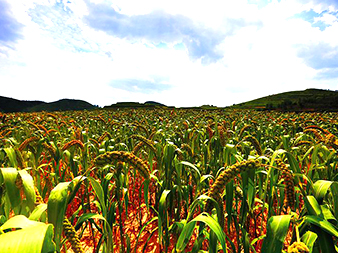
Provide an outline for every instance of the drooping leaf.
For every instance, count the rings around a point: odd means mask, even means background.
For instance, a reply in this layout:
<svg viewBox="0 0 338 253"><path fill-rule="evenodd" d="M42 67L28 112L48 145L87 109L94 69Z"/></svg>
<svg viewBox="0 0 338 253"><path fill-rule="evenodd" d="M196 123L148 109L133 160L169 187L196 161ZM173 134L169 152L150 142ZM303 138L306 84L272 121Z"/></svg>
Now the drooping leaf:
<svg viewBox="0 0 338 253"><path fill-rule="evenodd" d="M283 247L285 238L290 225L291 215L282 215L278 216L273 216L269 218L267 225L267 235L264 240L263 243L262 248L262 252L271 252L278 253L282 252Z"/></svg>
<svg viewBox="0 0 338 253"><path fill-rule="evenodd" d="M304 202L307 210L310 215L319 216L323 217L322 210L320 206L315 197L310 195L311 196L306 196L306 198Z"/></svg>
<svg viewBox="0 0 338 253"><path fill-rule="evenodd" d="M30 253L50 253L55 251L55 245L53 241L53 225L29 220L29 219L21 215L17 215L12 218L0 227L1 231L9 229L10 231L0 234L0 249L1 253L23 253L21 252ZM12 229L17 229L19 230L12 231Z"/></svg>
<svg viewBox="0 0 338 253"><path fill-rule="evenodd" d="M159 203L158 223L159 235L159 241L161 245L162 243L162 239L163 235L162 230L163 232L163 223L166 222L167 217L166 214L166 199L168 195L170 192L170 190L164 190L162 193Z"/></svg>
<svg viewBox="0 0 338 253"><path fill-rule="evenodd" d="M32 176L25 170L21 170L17 172L20 174L20 175L22 179L24 191L27 201L27 205L29 206L30 210L33 210L35 206L36 195L35 193L34 186L34 182Z"/></svg>
<svg viewBox="0 0 338 253"><path fill-rule="evenodd" d="M29 217L30 220L38 221L41 217L43 213L47 210L47 204L42 203L44 204L39 204L33 211Z"/></svg>
<svg viewBox="0 0 338 253"><path fill-rule="evenodd" d="M75 229L79 229L82 224L86 221L90 219L96 219L101 220L104 222L103 225L103 230L106 237L108 252L111 252L113 248L112 245L113 241L112 240L113 235L112 234L112 230L110 226L107 221L102 215L93 213L85 213L79 218L75 226Z"/></svg>
<svg viewBox="0 0 338 253"><path fill-rule="evenodd" d="M320 204L328 192L333 182L331 181L323 180L319 180L314 183L314 194L316 199L317 199Z"/></svg>
<svg viewBox="0 0 338 253"><path fill-rule="evenodd" d="M333 199L333 208L335 217L338 221L338 183L335 182L335 183L331 185L331 191Z"/></svg>
<svg viewBox="0 0 338 253"><path fill-rule="evenodd" d="M305 221L317 226L318 227L323 230L332 235L338 238L338 231L337 227L336 227L326 220L318 216L311 215L307 215L306 217L305 215Z"/></svg>
<svg viewBox="0 0 338 253"><path fill-rule="evenodd" d="M61 236L63 228L63 222L65 214L67 204L68 192L68 187L70 183L71 182L63 182L61 183L60 183L52 190L48 199L47 207L48 221L50 223L54 225L55 231L54 239L56 244L56 247L57 251L60 251Z"/></svg>
<svg viewBox="0 0 338 253"><path fill-rule="evenodd" d="M302 241L306 244L310 251L308 252L311 253L312 253L313 248L314 244L316 241L318 237L317 234L311 231L307 231L301 238Z"/></svg>
<svg viewBox="0 0 338 253"><path fill-rule="evenodd" d="M180 163L186 166L187 166L193 170L191 171L193 171L198 175L197 179L200 180L201 176L201 174L199 170L196 166L191 163L186 161L183 161Z"/></svg>
<svg viewBox="0 0 338 253"><path fill-rule="evenodd" d="M328 204L323 204L325 205L321 205L320 207L322 211L324 219L331 222L333 224L337 225L337 221L335 217L332 213Z"/></svg>
<svg viewBox="0 0 338 253"><path fill-rule="evenodd" d="M10 201L12 208L14 208L18 206L21 202L20 192L15 183L18 173L17 169L15 168L0 168L6 188L6 193Z"/></svg>
<svg viewBox="0 0 338 253"><path fill-rule="evenodd" d="M202 213L186 224L183 229L178 239L176 244L176 248L177 252L182 252L185 248L191 237L197 221L202 222L209 226L212 231L216 234L217 238L221 244L224 253L228 252L227 251L226 244L226 237L224 232L217 221L213 219L210 215L206 213Z"/></svg>
<svg viewBox="0 0 338 253"><path fill-rule="evenodd" d="M102 187L94 178L90 177L88 177L88 179L90 182L95 192L96 196L97 196L101 206L103 216L105 217L107 212L107 210L106 205L104 200L105 200L103 192L103 188Z"/></svg>
<svg viewBox="0 0 338 253"><path fill-rule="evenodd" d="M153 218L143 225L143 226L139 232L137 236L136 242L135 244L134 253L136 253L137 247L138 242L141 235L145 228L151 223L157 220L159 218L157 217L153 217Z"/></svg>
<svg viewBox="0 0 338 253"><path fill-rule="evenodd" d="M11 148L4 148L4 150L6 154L9 159L9 161L10 165L8 165L16 168L17 166L17 161L15 152L14 148L10 147Z"/></svg>

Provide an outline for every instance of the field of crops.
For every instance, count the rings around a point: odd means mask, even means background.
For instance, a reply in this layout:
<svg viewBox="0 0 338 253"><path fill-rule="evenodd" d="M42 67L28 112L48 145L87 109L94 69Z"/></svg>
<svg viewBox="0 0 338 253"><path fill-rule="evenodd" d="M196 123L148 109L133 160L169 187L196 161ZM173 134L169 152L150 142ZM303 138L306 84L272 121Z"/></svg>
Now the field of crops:
<svg viewBox="0 0 338 253"><path fill-rule="evenodd" d="M208 110L125 109L72 112L0 114L0 252L124 252L228 252L232 253L267 252L320 252L325 253L338 252L338 156L338 134L337 113L292 113L225 110Z"/></svg>

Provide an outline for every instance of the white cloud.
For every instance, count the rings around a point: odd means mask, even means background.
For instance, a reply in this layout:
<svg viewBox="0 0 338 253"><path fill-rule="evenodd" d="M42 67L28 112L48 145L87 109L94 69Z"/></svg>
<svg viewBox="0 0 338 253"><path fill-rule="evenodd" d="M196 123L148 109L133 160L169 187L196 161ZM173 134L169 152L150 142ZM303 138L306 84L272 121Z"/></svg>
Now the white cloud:
<svg viewBox="0 0 338 253"><path fill-rule="evenodd" d="M338 42L335 38L338 31L338 23L332 14L326 14L314 21L321 21L328 25L323 31L301 18L294 18L295 14L311 10L319 11L334 5L327 3L323 5L313 1L306 4L294 1L272 1L263 6L243 1L212 1L207 3L198 1L114 1L114 10L128 16L150 14L160 10L173 17L180 15L190 20L196 33L210 32L221 35L210 48L222 56L211 62L204 61L208 54L200 54L196 58L191 57L190 48L179 39L167 42L162 48L149 37L136 36L132 37L121 37L91 28L84 20L90 12L85 1L78 1L61 5L60 1L37 1L11 2L14 17L25 25L22 31L23 39L16 42L15 47L11 48L0 46L0 77L2 95L22 99L37 99L47 101L53 101L63 98L78 98L102 106L121 101L135 101L142 102L152 100L175 106L198 106L204 104L224 106L275 93L291 90L298 90L312 87L338 89L337 84L330 78L337 75L337 71L334 67L335 62L330 61L324 69L317 69L310 62L334 53L338 46ZM303 57L299 50L310 52L315 45L326 45L325 50L315 59ZM194 39L188 32L183 39ZM35 11L43 5L44 13ZM107 2L112 5L112 1L92 1L98 3ZM72 10L64 15L63 9ZM174 45L181 42L179 50ZM55 3L59 3L59 8L54 7ZM197 35L209 37L204 34Z"/></svg>
<svg viewBox="0 0 338 253"><path fill-rule="evenodd" d="M315 22L321 21L325 23L327 25L332 25L336 23L337 23L338 18L335 15L327 13L324 13L323 16L314 18Z"/></svg>

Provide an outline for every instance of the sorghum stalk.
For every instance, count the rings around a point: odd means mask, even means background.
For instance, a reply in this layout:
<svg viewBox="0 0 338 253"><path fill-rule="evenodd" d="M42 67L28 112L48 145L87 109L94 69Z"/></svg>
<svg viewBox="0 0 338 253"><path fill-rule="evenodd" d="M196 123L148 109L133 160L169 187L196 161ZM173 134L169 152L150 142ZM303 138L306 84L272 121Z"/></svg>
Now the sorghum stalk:
<svg viewBox="0 0 338 253"><path fill-rule="evenodd" d="M312 142L304 140L302 141L297 142L297 143L293 146L298 147L302 145L311 145L312 143Z"/></svg>
<svg viewBox="0 0 338 253"><path fill-rule="evenodd" d="M257 160L249 160L245 161L239 162L229 167L221 172L209 190L208 195L210 197L214 199L219 199L219 197L223 191L227 183L231 181L235 176L243 172L245 172L251 169L256 169L259 165L259 161ZM210 202L208 201L206 206L206 210L210 212Z"/></svg>
<svg viewBox="0 0 338 253"><path fill-rule="evenodd" d="M111 136L110 133L108 133L107 131L103 133L98 140L99 143L101 143L107 136L110 140Z"/></svg>
<svg viewBox="0 0 338 253"><path fill-rule="evenodd" d="M16 148L14 148L15 153L18 167L21 169L25 168L26 166L26 164L23 158L22 154L20 150Z"/></svg>
<svg viewBox="0 0 338 253"><path fill-rule="evenodd" d="M297 241L292 244L292 245L288 247L288 251L286 252L291 253L308 253L309 251L308 247L302 242L297 242Z"/></svg>
<svg viewBox="0 0 338 253"><path fill-rule="evenodd" d="M246 130L252 126L250 125L246 125L242 127L239 133L239 138L241 138L241 137Z"/></svg>
<svg viewBox="0 0 338 253"><path fill-rule="evenodd" d="M315 129L320 131L325 134L330 134L330 132L328 130L324 129L321 127L315 125L312 125L305 127L306 130L311 129Z"/></svg>
<svg viewBox="0 0 338 253"><path fill-rule="evenodd" d="M325 140L325 144L326 144L336 149L338 148L338 141L335 135L334 135L330 133L331 134L326 135Z"/></svg>
<svg viewBox="0 0 338 253"><path fill-rule="evenodd" d="M322 136L318 130L312 129L307 129L303 132L310 132L314 134L317 140L321 142L324 141L324 140Z"/></svg>
<svg viewBox="0 0 338 253"><path fill-rule="evenodd" d="M50 145L46 143L43 143L42 145L55 160L56 155L56 151L53 146Z"/></svg>
<svg viewBox="0 0 338 253"><path fill-rule="evenodd" d="M287 167L285 163L284 163L280 160L276 160L276 163L279 169L281 170L282 174L282 178L284 179L285 191L285 204L286 208L291 207L289 208L293 209L295 205L295 198L294 183L292 173Z"/></svg>
<svg viewBox="0 0 338 253"><path fill-rule="evenodd" d="M152 140L148 139L141 135L132 135L131 138L133 138L137 139L148 146L154 153L155 155L156 153L155 143Z"/></svg>
<svg viewBox="0 0 338 253"><path fill-rule="evenodd" d="M79 140L72 140L64 144L64 145L62 149L64 151L68 149L73 146L77 146L78 147L82 150L84 148L84 144Z"/></svg>
<svg viewBox="0 0 338 253"><path fill-rule="evenodd" d="M148 166L145 161L131 153L123 151L110 151L96 157L94 163L97 166L103 166L107 164L111 164L114 161L121 161L127 163L128 163L134 167L146 180L150 177L150 173L148 167Z"/></svg>
<svg viewBox="0 0 338 253"><path fill-rule="evenodd" d="M220 138L220 142L223 147L226 145L225 140L225 130L223 126L221 125L219 125L218 128L218 130Z"/></svg>
<svg viewBox="0 0 338 253"><path fill-rule="evenodd" d="M255 149L258 155L261 156L263 153L260 145L257 139L253 136L246 136L243 140L249 141Z"/></svg>
<svg viewBox="0 0 338 253"><path fill-rule="evenodd" d="M73 249L74 253L82 253L84 252L81 246L80 241L78 237L74 228L70 222L67 218L64 218L63 223L63 229L65 236L71 244L71 248Z"/></svg>
<svg viewBox="0 0 338 253"><path fill-rule="evenodd" d="M36 136L33 136L23 141L20 145L18 149L21 153L27 146L27 145L40 139L40 138Z"/></svg>
<svg viewBox="0 0 338 253"><path fill-rule="evenodd" d="M191 158L192 157L194 156L192 148L187 144L185 143L184 142L181 146L181 150L183 150L187 151L187 152Z"/></svg>

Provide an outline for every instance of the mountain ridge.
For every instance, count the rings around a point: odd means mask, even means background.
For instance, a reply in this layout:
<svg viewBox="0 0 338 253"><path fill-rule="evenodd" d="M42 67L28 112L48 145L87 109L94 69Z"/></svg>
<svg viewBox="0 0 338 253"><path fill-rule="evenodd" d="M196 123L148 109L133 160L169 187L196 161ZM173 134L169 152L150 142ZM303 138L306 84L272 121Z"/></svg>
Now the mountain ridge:
<svg viewBox="0 0 338 253"><path fill-rule="evenodd" d="M234 105L232 108L245 109L277 110L300 111L321 111L325 110L332 111L338 111L338 91L327 90L321 89L309 88L309 89L293 91L284 92L263 97L252 100Z"/></svg>
<svg viewBox="0 0 338 253"><path fill-rule="evenodd" d="M96 108L95 106L87 102L82 100L72 99L61 99L53 102L35 101L20 100L12 98L0 96L0 111L5 113L18 112L27 112L50 111L55 111L78 110L88 110Z"/></svg>
<svg viewBox="0 0 338 253"><path fill-rule="evenodd" d="M205 109L205 110L230 108L237 109L279 110L296 111L338 111L338 91L310 88L305 90L291 91L266 96L245 102L226 107L219 107L207 105L191 107L183 107L180 109ZM0 96L0 112L26 112L49 111L83 110L89 110L99 108L83 100L71 99L61 99L54 102L32 101L21 100ZM144 103L134 102L118 102L102 108L106 109L129 108L146 108L150 109L155 108L176 108L153 101L148 101Z"/></svg>

